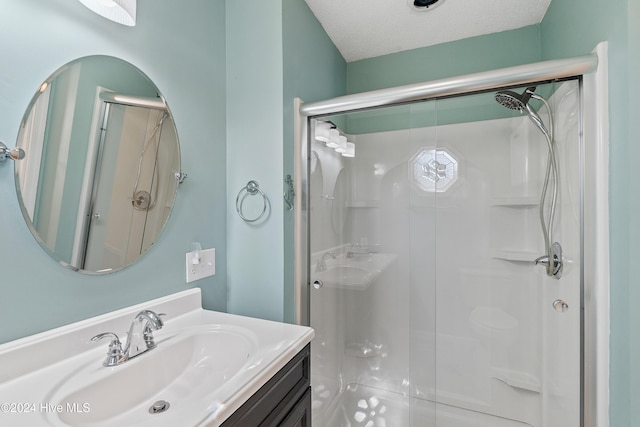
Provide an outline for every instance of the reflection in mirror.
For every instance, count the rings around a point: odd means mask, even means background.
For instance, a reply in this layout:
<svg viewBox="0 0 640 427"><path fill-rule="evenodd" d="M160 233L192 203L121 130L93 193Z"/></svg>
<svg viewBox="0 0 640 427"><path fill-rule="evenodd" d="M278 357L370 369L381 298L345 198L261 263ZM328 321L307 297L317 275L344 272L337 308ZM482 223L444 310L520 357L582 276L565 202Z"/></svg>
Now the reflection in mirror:
<svg viewBox="0 0 640 427"><path fill-rule="evenodd" d="M55 260L70 268L88 273L105 273L121 269L135 261L149 249L161 233L172 209L178 184L181 177L178 137L171 114L156 86L136 67L120 59L104 56L92 56L76 60L62 67L41 85L25 113L16 144L28 154L16 167L16 186L23 214L35 238Z"/></svg>

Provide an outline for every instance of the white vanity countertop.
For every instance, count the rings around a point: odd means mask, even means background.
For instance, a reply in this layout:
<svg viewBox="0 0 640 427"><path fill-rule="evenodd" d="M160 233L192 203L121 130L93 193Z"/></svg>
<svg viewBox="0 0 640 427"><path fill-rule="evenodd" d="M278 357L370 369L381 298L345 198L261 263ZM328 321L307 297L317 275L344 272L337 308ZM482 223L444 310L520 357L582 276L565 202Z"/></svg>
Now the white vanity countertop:
<svg viewBox="0 0 640 427"><path fill-rule="evenodd" d="M0 345L0 425L18 427L91 425L96 426L120 425L133 426L218 426L232 414L290 360L314 338L313 330L306 327L216 312L202 309L200 289L192 289ZM124 336L136 314L145 309L165 314L163 328L153 333L158 347L118 366L107 368L102 366L109 340L93 343L90 337L103 332L116 332L124 343ZM157 389L141 391L122 382L122 378L132 378L149 369L153 372L153 379L140 382L158 384ZM149 414L148 407L158 399L167 400L172 406L163 414ZM228 374L221 369L218 373L218 359L233 363L239 369ZM237 356L228 346L229 341L246 343ZM191 341L207 345L183 347L176 346L189 341L190 335L199 337ZM209 377L199 378L193 376L203 372L220 383L213 387L208 385ZM181 381L162 380L175 370ZM70 395L74 397L72 405L65 398ZM216 341L218 336L227 340Z"/></svg>

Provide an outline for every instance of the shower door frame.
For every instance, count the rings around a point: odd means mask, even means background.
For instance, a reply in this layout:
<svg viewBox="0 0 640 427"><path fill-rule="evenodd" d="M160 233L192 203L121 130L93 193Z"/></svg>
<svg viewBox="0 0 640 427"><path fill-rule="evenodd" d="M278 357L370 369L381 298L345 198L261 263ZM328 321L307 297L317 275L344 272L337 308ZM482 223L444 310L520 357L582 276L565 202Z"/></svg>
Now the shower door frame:
<svg viewBox="0 0 640 427"><path fill-rule="evenodd" d="M305 105L299 98L294 101L296 143L294 147L296 192L295 197L295 258L294 289L296 323L309 326L310 311L309 188L310 137L309 121L316 117L454 96L472 94L534 83L545 83L582 77L582 165L583 193L581 211L583 231L582 237L581 324L581 427L609 427L609 387L609 268L608 195L608 93L607 44L603 42L598 45L592 54L573 58L540 62L426 82L344 96Z"/></svg>

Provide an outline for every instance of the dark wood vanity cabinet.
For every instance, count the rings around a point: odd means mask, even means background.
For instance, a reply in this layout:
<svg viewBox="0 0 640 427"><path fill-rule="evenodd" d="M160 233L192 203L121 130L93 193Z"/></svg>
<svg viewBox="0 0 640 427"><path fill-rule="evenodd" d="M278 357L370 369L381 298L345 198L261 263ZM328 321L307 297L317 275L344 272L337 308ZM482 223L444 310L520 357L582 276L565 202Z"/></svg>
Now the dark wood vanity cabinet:
<svg viewBox="0 0 640 427"><path fill-rule="evenodd" d="M250 398L232 415L221 426L223 427L311 427L311 399L310 376L310 346L308 345L300 352Z"/></svg>

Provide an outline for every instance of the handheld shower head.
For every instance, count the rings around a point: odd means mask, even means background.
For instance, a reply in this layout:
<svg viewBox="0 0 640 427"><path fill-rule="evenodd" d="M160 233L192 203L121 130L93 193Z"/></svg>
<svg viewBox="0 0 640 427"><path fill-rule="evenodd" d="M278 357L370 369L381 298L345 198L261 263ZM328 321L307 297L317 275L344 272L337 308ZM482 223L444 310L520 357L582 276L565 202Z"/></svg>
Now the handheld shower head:
<svg viewBox="0 0 640 427"><path fill-rule="evenodd" d="M552 236L553 222L558 190L558 169L553 138L553 116L548 102L541 96L535 93L536 87L527 87L522 94L507 90L499 91L494 95L495 100L504 107L527 114L529 118L544 135L548 146L548 157L546 173L539 206L539 214L542 231L544 237L546 253L543 257L538 258L535 262L545 265L548 275L559 278L562 272L562 261L555 250L556 243L552 243ZM545 125L541 118L528 103L531 98L541 101L545 106L549 114L549 130ZM553 184L548 219L545 218L545 204L547 197L547 190L551 176L553 172Z"/></svg>
<svg viewBox="0 0 640 427"><path fill-rule="evenodd" d="M536 112L531 108L528 102L531 98L538 99L542 99L541 97L535 94L536 87L529 87L521 94L509 90L499 91L494 95L495 100L501 105L512 110L527 113L532 122L536 125L543 134L549 135L549 133L543 122Z"/></svg>
<svg viewBox="0 0 640 427"><path fill-rule="evenodd" d="M507 90L497 92L494 97L497 102L501 105L507 108L518 111L523 112L528 104L527 104L532 95L537 87L528 87L521 95L513 91Z"/></svg>

